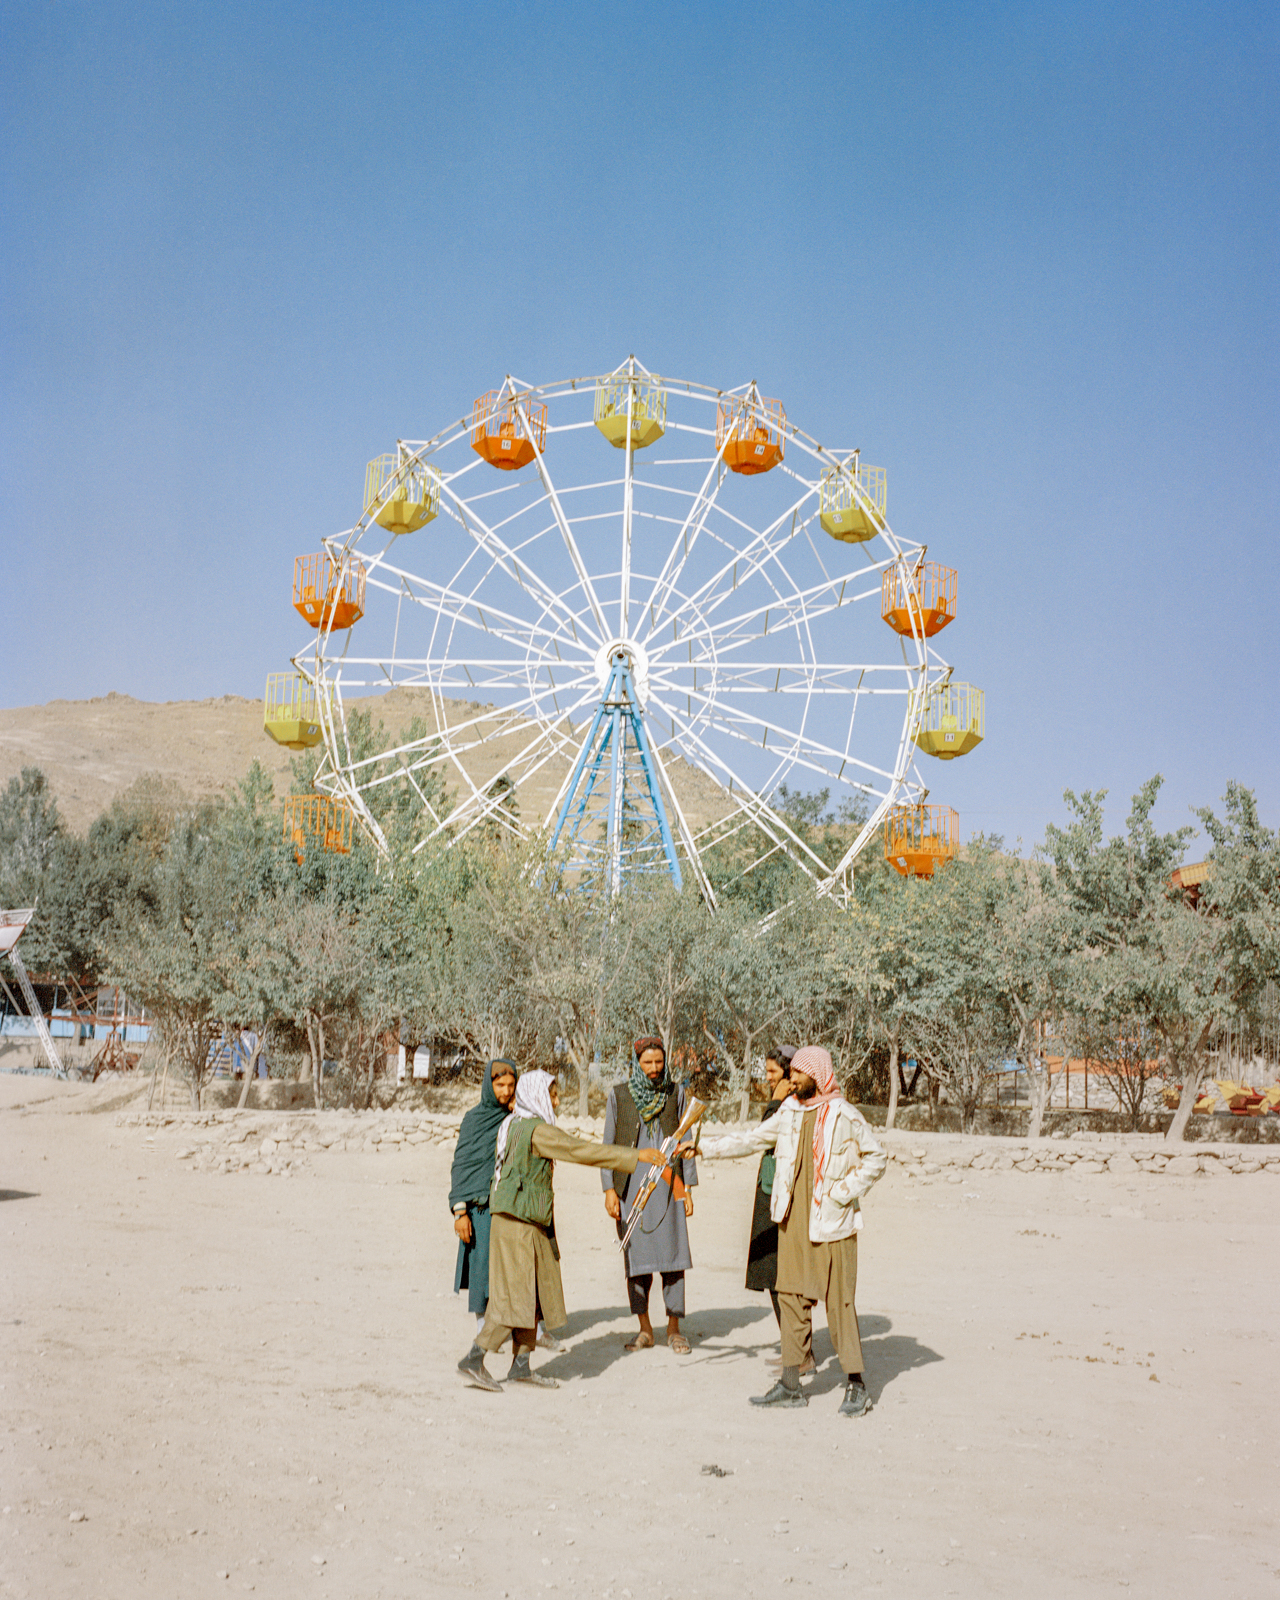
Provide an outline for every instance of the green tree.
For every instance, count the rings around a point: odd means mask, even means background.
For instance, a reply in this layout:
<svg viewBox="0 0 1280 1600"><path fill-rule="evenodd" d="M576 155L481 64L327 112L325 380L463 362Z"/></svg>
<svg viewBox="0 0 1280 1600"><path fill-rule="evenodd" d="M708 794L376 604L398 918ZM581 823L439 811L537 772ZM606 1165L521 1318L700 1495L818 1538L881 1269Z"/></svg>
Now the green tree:
<svg viewBox="0 0 1280 1600"><path fill-rule="evenodd" d="M193 1107L198 1110L210 1071L212 1046L221 1036L231 994L231 974L236 954L234 927L241 912L235 859L218 833L216 807L204 806L174 820L149 873L148 891L128 906L118 906L102 937L102 961L107 980L122 985L146 1006L154 1033L169 1063L187 1081Z"/></svg>
<svg viewBox="0 0 1280 1600"><path fill-rule="evenodd" d="M1166 1078L1182 1082L1181 1102L1166 1137L1181 1140L1208 1063L1208 1049L1216 1028L1247 1002L1254 966L1250 959L1235 961L1232 951L1233 915L1206 897L1194 908L1170 880L1194 831L1190 826L1159 834L1150 818L1162 781L1156 775L1134 796L1124 835L1103 840L1103 792L1064 796L1076 817L1065 829L1047 828L1045 845L1054 862L1058 884L1075 919L1075 1013L1092 1029L1115 1039L1126 1033L1158 1039ZM1229 900L1237 893L1239 863L1249 857L1246 835L1260 841L1233 786L1226 823L1217 823ZM1245 906L1252 891L1246 891L1234 903ZM1233 856L1233 847L1243 847L1243 856Z"/></svg>

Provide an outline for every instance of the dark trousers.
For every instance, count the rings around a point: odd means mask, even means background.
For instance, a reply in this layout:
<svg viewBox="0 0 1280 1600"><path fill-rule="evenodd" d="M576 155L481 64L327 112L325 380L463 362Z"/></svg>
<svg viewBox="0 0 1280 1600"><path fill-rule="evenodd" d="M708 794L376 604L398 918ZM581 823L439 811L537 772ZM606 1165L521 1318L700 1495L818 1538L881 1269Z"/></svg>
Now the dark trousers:
<svg viewBox="0 0 1280 1600"><path fill-rule="evenodd" d="M684 1271L661 1272L662 1289L664 1306L668 1316L683 1317L685 1313ZM627 1278L629 1305L632 1314L639 1315L647 1312L654 1274L648 1273Z"/></svg>

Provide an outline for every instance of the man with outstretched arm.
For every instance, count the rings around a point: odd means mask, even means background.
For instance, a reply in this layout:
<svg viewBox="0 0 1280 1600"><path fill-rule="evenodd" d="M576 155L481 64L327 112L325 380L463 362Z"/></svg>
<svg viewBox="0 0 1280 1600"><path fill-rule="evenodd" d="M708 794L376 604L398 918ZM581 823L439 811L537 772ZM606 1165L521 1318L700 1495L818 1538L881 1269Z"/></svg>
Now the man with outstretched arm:
<svg viewBox="0 0 1280 1600"><path fill-rule="evenodd" d="M809 1401L800 1386L799 1371L811 1355L813 1306L825 1301L829 1330L847 1381L839 1411L846 1416L864 1416L871 1404L863 1379L863 1359L855 1305L857 1234L863 1224L859 1201L884 1173L888 1159L858 1109L843 1098L836 1083L829 1053L821 1047L807 1046L794 1053L790 1069L792 1092L775 1115L751 1129L701 1139L700 1152L707 1159L745 1157L775 1148L776 1162L770 1205L771 1218L778 1223L777 1290L781 1313L782 1376L766 1395L750 1398L753 1406L804 1407Z"/></svg>
<svg viewBox="0 0 1280 1600"><path fill-rule="evenodd" d="M659 1163L660 1151L594 1143L556 1127L557 1087L549 1072L527 1071L518 1081L512 1112L497 1131L495 1168L490 1197L491 1224L488 1304L484 1325L458 1369L469 1384L491 1392L501 1392L501 1386L488 1372L483 1358L511 1337L513 1356L508 1381L549 1389L558 1388L556 1380L530 1370L530 1354L536 1343L536 1327L540 1317L552 1331L566 1321L558 1247L554 1234L552 1173L555 1160L632 1172L639 1162Z"/></svg>

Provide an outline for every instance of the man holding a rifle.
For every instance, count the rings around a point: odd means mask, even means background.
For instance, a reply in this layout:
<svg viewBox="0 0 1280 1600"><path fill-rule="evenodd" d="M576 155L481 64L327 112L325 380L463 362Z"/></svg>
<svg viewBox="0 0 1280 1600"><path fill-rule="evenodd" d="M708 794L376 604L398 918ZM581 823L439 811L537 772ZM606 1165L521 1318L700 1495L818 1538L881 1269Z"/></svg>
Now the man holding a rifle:
<svg viewBox="0 0 1280 1600"><path fill-rule="evenodd" d="M693 1157L675 1156L659 1177L657 1185L632 1228L624 1253L629 1306L640 1322L637 1334L624 1346L629 1351L652 1348L655 1341L648 1309L654 1274L660 1274L667 1321L667 1345L677 1355L689 1355L691 1347L679 1324L686 1311L684 1274L692 1266L687 1221L694 1211L690 1191L698 1181ZM616 1085L609 1093L603 1138L605 1145L658 1147L676 1132L686 1112L686 1089L673 1083L666 1070L665 1050L661 1038L645 1037L635 1041L635 1062L629 1083ZM632 1209L652 1169L642 1162L634 1171L602 1169L605 1206L622 1239L632 1219Z"/></svg>

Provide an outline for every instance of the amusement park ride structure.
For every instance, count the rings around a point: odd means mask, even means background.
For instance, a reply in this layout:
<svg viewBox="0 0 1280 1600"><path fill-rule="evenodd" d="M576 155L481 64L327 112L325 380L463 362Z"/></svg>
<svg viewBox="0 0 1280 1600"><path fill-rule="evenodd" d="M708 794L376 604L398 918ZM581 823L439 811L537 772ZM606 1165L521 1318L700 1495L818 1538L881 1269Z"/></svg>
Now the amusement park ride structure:
<svg viewBox="0 0 1280 1600"><path fill-rule="evenodd" d="M312 808L293 801L284 826L297 845L349 850L353 824L385 853L378 792L387 784L408 784L424 808L419 847L437 837L460 839L482 824L545 838L569 875L616 892L635 874L662 873L679 885L691 877L714 905L705 864L708 848L736 834L752 841L745 870L780 851L810 876L818 893L847 897L852 863L878 832L897 871L926 875L958 848L956 813L929 805L916 755L948 759L969 752L985 733L982 691L956 681L931 640L956 617L958 577L889 525L885 473L802 432L753 382L730 391L653 376L633 356L611 373L536 386L508 379L476 401L469 416L368 463L362 516L294 566L293 605L315 632L289 673L270 678L263 708L267 733L292 749L324 745ZM372 756L352 756L344 707L351 696L399 687L419 692L433 731ZM778 804L782 785L813 784L865 803L866 818L835 866L820 857ZM694 826L682 807L671 769L681 759L717 785L719 814ZM554 804L530 826L506 801L509 791L551 771L559 778ZM455 794L447 818L430 807L420 775L440 764ZM479 782L468 758L501 737L499 781ZM600 437L619 453L613 471Z"/></svg>

